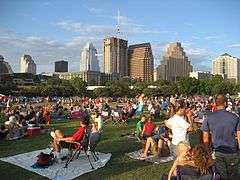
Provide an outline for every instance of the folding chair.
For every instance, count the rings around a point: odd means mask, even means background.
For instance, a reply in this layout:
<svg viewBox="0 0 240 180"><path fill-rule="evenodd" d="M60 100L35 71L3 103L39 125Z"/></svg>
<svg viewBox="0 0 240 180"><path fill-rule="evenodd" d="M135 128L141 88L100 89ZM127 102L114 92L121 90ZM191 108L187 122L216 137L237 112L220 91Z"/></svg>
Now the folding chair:
<svg viewBox="0 0 240 180"><path fill-rule="evenodd" d="M85 134L81 142L69 142L69 151L71 152L65 165L64 168L67 168L69 164L77 154L77 160L82 150L84 151L85 155L86 155L92 169L94 169L94 168L90 159L89 154L87 154L89 142L90 131L86 129ZM71 151L75 150L74 153ZM76 146L77 144L77 148L73 148L76 147L75 144Z"/></svg>
<svg viewBox="0 0 240 180"><path fill-rule="evenodd" d="M96 154L96 151L95 150L99 142L101 137L101 134L99 137L99 140L94 142L91 142L90 140L89 145L89 150L91 153L95 162L99 160L99 158Z"/></svg>

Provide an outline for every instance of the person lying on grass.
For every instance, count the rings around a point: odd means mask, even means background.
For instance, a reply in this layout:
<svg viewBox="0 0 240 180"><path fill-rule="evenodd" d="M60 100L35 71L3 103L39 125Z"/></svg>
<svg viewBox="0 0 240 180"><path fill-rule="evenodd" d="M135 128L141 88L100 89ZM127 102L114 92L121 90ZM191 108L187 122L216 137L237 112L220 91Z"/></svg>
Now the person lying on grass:
<svg viewBox="0 0 240 180"><path fill-rule="evenodd" d="M53 151L57 152L56 153L56 155L57 161L61 162L61 159L60 152L62 148L68 148L69 146L68 142L69 143L74 142L81 142L83 139L89 124L89 118L87 118L85 117L84 119L80 120L80 127L73 135L69 136L64 136L64 134L59 130L55 130L55 132L51 132L51 136L53 137ZM74 148L78 148L78 146L79 145L75 144Z"/></svg>
<svg viewBox="0 0 240 180"><path fill-rule="evenodd" d="M141 159L146 159L148 155L149 152L149 150L152 155L156 155L157 154L159 158L169 156L170 153L168 145L168 132L166 128L164 127L157 126L155 129L154 135L150 137L147 138L147 141L144 150L143 154L141 155Z"/></svg>

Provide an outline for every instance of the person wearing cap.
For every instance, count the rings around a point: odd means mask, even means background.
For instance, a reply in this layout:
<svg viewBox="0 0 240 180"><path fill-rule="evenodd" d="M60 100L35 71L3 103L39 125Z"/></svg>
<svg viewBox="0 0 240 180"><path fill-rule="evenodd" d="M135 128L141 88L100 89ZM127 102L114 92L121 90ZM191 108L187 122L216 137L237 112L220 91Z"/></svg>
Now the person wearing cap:
<svg viewBox="0 0 240 180"><path fill-rule="evenodd" d="M240 120L238 116L226 110L227 104L227 98L222 93L216 96L215 102L216 106L216 111L210 114L204 121L201 128L203 132L203 143L209 147L213 146L214 153L215 159L215 164L221 176L221 178L226 179L237 178L234 176L238 175L238 179L240 178L238 174L238 167L240 163L239 155L240 143Z"/></svg>

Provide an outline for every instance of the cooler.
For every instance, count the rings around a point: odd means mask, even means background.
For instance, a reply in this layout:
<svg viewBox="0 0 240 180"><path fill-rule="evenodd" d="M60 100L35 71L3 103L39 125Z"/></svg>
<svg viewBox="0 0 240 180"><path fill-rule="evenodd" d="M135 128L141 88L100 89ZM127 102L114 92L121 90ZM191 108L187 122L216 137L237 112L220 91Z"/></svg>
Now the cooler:
<svg viewBox="0 0 240 180"><path fill-rule="evenodd" d="M41 128L39 127L28 127L27 130L27 134L28 136L32 136L41 134Z"/></svg>

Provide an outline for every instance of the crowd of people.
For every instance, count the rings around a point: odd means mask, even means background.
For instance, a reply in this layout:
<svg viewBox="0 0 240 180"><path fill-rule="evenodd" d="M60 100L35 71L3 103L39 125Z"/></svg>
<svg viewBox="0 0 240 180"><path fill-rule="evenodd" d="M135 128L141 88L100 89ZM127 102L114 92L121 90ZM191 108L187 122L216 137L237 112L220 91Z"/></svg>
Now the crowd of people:
<svg viewBox="0 0 240 180"><path fill-rule="evenodd" d="M240 108L240 98L232 98L228 95L217 95L216 98L209 96L191 96L189 97L173 95L169 97L146 97L142 94L134 98L121 98L114 100L110 98L98 98L94 99L85 97L81 98L77 97L67 98L47 98L39 97L32 99L21 97L10 97L0 98L0 103L5 106L1 110L6 120L1 126L0 133L0 139L11 139L26 135L28 127L45 124L45 127L50 127L53 120L59 118L71 119L75 117L74 114L78 113L80 120L80 127L74 134L67 136L59 130L50 131L53 138L53 151L55 151L57 159L61 162L61 149L68 141L80 142L89 129L91 142L96 143L100 141L103 131L104 122L110 122L126 123L134 118L138 119L134 134L139 141L144 142L144 147L141 155L141 159L146 159L150 154L159 157L174 156L175 160L167 178L170 179L176 177L183 173L186 168L193 174L196 173L201 176L209 174L213 174L213 167L216 167L218 175L223 179L234 177L239 173L240 162L238 153L240 146L240 124L239 120ZM192 142L194 133L199 135L195 143ZM161 119L163 123L155 122L155 119Z"/></svg>

